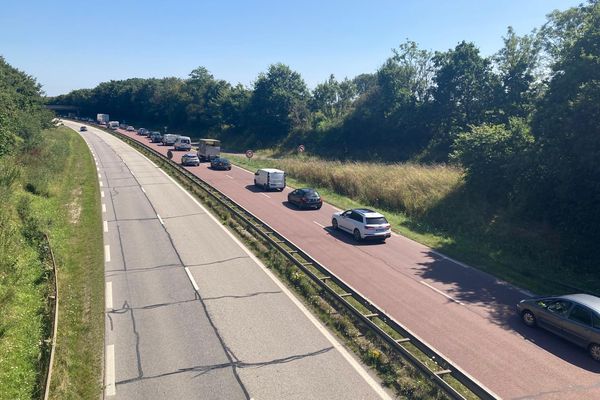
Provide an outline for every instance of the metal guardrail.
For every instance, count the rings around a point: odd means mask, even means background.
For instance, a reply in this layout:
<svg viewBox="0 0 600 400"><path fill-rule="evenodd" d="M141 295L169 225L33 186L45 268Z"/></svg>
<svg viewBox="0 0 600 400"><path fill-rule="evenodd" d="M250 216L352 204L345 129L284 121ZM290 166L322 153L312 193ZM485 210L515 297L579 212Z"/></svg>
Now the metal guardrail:
<svg viewBox="0 0 600 400"><path fill-rule="evenodd" d="M51 348L49 361L44 380L43 391L43 399L47 400L49 396L52 373L54 356L55 352L57 332L58 320L58 278L56 262L48 235L44 232L44 237L47 244L52 266L53 280L54 283L53 288L53 293L49 296L53 301L53 311L52 334L51 338L47 339L50 343Z"/></svg>
<svg viewBox="0 0 600 400"><path fill-rule="evenodd" d="M281 252L311 279L315 283L326 292L393 349L402 355L447 394L454 399L466 400L461 392L443 378L447 376L452 377L478 398L488 400L496 400L501 398L468 374L400 323L389 316L380 308L332 273L291 241L214 187L150 147L119 132L104 130L136 147L144 150L158 158L189 181L200 187L215 200ZM427 356L429 363L425 362L406 347L410 344ZM374 321L378 320L402 338L395 338ZM348 300L353 299L369 312L363 313ZM329 282L342 289L342 293L338 293ZM428 364L436 367L434 370Z"/></svg>

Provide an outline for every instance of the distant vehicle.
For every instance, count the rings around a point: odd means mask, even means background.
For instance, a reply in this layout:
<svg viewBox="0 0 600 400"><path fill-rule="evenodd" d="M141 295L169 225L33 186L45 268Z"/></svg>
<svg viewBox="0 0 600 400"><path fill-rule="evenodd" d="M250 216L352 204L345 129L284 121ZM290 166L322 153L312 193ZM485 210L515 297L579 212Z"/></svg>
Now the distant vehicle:
<svg viewBox="0 0 600 400"><path fill-rule="evenodd" d="M166 134L162 137L162 141L163 145L171 146L174 145L177 139L178 135L172 134Z"/></svg>
<svg viewBox="0 0 600 400"><path fill-rule="evenodd" d="M127 125L123 123L119 124L119 127L122 129L126 129L127 127Z"/></svg>
<svg viewBox="0 0 600 400"><path fill-rule="evenodd" d="M231 164L229 160L224 158L216 157L218 158L213 158L210 163L210 165L211 169L218 170L231 170Z"/></svg>
<svg viewBox="0 0 600 400"><path fill-rule="evenodd" d="M145 136L150 137L153 132L154 131L146 130L144 134Z"/></svg>
<svg viewBox="0 0 600 400"><path fill-rule="evenodd" d="M107 127L112 130L117 130L119 127L119 122L117 121L109 121Z"/></svg>
<svg viewBox="0 0 600 400"><path fill-rule="evenodd" d="M81 126L79 130L82 132L87 131L87 127L85 126Z"/></svg>
<svg viewBox="0 0 600 400"><path fill-rule="evenodd" d="M600 361L600 298L586 294L567 295L550 297L536 297L520 301L517 305L517 309L522 320L526 325L531 327L538 326L556 334L577 345L586 349L594 360Z"/></svg>
<svg viewBox="0 0 600 400"><path fill-rule="evenodd" d="M197 153L200 160L203 161L209 161L220 156L220 141L215 139L200 139Z"/></svg>
<svg viewBox="0 0 600 400"><path fill-rule="evenodd" d="M367 209L353 209L342 212L337 212L332 215L332 227L336 230L340 229L351 233L357 242L363 239L374 239L384 241L391 236L391 226L383 215L374 211Z"/></svg>
<svg viewBox="0 0 600 400"><path fill-rule="evenodd" d="M309 208L320 209L322 206L322 201L321 197L318 192L314 189L310 188L301 188L293 191L288 194L288 202L295 205L300 208Z"/></svg>
<svg viewBox="0 0 600 400"><path fill-rule="evenodd" d="M144 135L144 137L147 130L144 128L139 128L137 132L138 135Z"/></svg>
<svg viewBox="0 0 600 400"><path fill-rule="evenodd" d="M255 173L254 182L254 186L261 187L265 190L269 190L273 189L281 191L285 188L286 184L285 172L277 169L267 168L260 169Z"/></svg>
<svg viewBox="0 0 600 400"><path fill-rule="evenodd" d="M126 130L129 132L131 132L135 131L135 128L132 126L127 126Z"/></svg>
<svg viewBox="0 0 600 400"><path fill-rule="evenodd" d="M200 161L196 153L187 153L182 156L181 160L181 164L185 166L190 166L188 165L194 166L198 166L200 165Z"/></svg>
<svg viewBox="0 0 600 400"><path fill-rule="evenodd" d="M184 136L178 136L174 144L174 150L179 151L190 151L191 149L191 141L190 137Z"/></svg>
<svg viewBox="0 0 600 400"><path fill-rule="evenodd" d="M150 135L150 139L152 143L161 143L161 142L163 139L163 137L161 133L157 131L153 131Z"/></svg>

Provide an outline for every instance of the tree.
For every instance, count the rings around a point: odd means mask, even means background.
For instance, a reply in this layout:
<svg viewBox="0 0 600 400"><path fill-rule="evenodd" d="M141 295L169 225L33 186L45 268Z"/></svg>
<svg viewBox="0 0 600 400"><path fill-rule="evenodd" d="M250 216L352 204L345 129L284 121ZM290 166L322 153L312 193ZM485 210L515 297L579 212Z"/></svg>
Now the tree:
<svg viewBox="0 0 600 400"><path fill-rule="evenodd" d="M497 77L492 73L490 60L480 56L479 51L473 43L468 43L463 41L452 50L442 53L436 53L433 59L437 72L435 79L435 86L432 91L434 99L433 110L434 114L435 144L439 158L443 159L448 155L452 142L458 133L466 131L470 125L478 125L496 122L496 98L499 85Z"/></svg>
<svg viewBox="0 0 600 400"><path fill-rule="evenodd" d="M449 159L459 162L465 168L467 184L476 192L482 192L493 202L507 200L509 195L515 190L515 182L519 177L523 168L523 163L529 156L533 142L533 137L525 120L512 118L507 126L500 124L495 125L487 124L472 127L467 131L459 134L453 144L453 151Z"/></svg>
<svg viewBox="0 0 600 400"><path fill-rule="evenodd" d="M533 133L537 140L537 155L536 162L539 166L540 178L535 182L536 194L533 198L533 204L544 204L536 208L545 218L577 234L579 244L597 245L597 241L600 237L600 165L600 92L600 3L595 2L587 7L581 6L577 13L586 11L583 24L565 42L559 58L553 67L552 75L547 94L541 102L533 121Z"/></svg>
<svg viewBox="0 0 600 400"><path fill-rule="evenodd" d="M515 33L512 27L508 27L507 35L503 38L504 46L493 58L498 68L502 89L499 106L502 110L504 123L512 117L527 117L533 109L533 102L537 95L534 84L539 76L541 42L537 38L535 33L519 37Z"/></svg>
<svg viewBox="0 0 600 400"><path fill-rule="evenodd" d="M286 65L280 63L271 65L266 74L261 72L254 85L254 89L251 100L250 109L257 136L267 143L272 143L286 136L294 129L305 128L308 121L308 105L309 93L305 83L300 74L292 70Z"/></svg>

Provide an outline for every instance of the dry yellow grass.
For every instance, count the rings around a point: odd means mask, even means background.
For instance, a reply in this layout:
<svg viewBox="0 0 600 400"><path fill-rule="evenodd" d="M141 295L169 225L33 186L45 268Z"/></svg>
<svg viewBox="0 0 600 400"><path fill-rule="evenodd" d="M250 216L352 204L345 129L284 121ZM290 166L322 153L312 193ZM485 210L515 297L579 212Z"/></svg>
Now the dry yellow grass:
<svg viewBox="0 0 600 400"><path fill-rule="evenodd" d="M277 165L293 177L310 183L316 186L326 187L340 194L348 196L362 202L391 210L403 211L408 215L421 215L463 184L463 172L458 168L446 165L421 165L408 163L390 164L351 162L327 161L314 158L284 158L277 160Z"/></svg>

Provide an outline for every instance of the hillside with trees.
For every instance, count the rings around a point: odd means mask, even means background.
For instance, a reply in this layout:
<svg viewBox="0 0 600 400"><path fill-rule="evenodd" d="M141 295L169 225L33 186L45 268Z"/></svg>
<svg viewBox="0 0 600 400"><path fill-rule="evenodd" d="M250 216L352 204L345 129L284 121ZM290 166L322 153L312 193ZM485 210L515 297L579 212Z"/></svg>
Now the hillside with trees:
<svg viewBox="0 0 600 400"><path fill-rule="evenodd" d="M77 90L48 100L55 104L78 105L86 116L104 112L118 119L156 127L168 126L170 131L184 131L196 136L215 136L222 139L228 149L277 148L282 153L302 143L314 154L327 159L388 162L451 163L464 169L465 189L470 196L486 203L490 220L497 214L509 215L513 220L524 221L556 239L549 246L560 248L561 261L578 271L593 272L598 260L592 251L600 238L600 50L600 1L593 0L577 7L551 13L544 26L520 37L509 27L503 39L503 47L490 57L483 56L475 44L463 41L447 51L428 51L411 41L400 44L377 71L339 80L333 75L310 91L300 74L284 64L274 64L258 76L251 87L219 80L201 66L191 72L188 78L138 79L105 82L92 89Z"/></svg>

